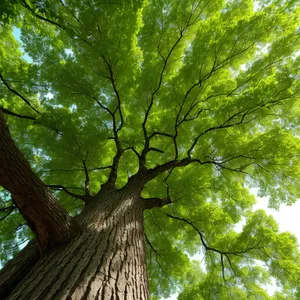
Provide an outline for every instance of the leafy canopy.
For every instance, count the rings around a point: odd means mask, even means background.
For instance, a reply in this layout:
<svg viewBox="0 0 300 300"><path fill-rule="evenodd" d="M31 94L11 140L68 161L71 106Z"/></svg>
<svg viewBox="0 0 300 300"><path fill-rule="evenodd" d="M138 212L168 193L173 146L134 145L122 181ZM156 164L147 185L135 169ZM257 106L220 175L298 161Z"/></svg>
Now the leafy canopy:
<svg viewBox="0 0 300 300"><path fill-rule="evenodd" d="M300 296L300 260L296 238L288 233L280 233L274 219L261 210L251 211L255 200L250 188L258 188L260 196L270 196L270 206L277 208L280 203L292 204L300 195L298 154L300 149L299 128L300 8L296 1L253 1L249 0L233 1L160 0L156 1L54 0L7 0L0 3L1 26L0 57L0 109L6 116L12 135L35 171L53 190L58 199L73 216L82 210L84 196L94 195L108 179L112 166L117 167L117 187L122 187L142 166L154 170L142 193L143 198L169 198L173 203L162 208L145 211L145 221L149 276L153 299L168 296L176 290L180 291L179 299L295 299ZM12 205L9 193L1 189L1 258L4 262L14 254L30 234L22 218ZM277 285L277 290L271 297L265 288L273 279ZM203 259L199 262L191 259L197 252Z"/></svg>

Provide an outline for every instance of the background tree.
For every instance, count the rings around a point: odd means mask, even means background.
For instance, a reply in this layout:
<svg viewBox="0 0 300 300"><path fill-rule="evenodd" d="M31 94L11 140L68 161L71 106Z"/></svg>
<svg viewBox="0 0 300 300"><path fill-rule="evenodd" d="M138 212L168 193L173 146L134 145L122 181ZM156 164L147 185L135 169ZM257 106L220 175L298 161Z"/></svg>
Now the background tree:
<svg viewBox="0 0 300 300"><path fill-rule="evenodd" d="M299 299L300 258L296 238L288 233L280 233L276 222L262 210L251 211L255 200L250 188L259 188L259 196L270 196L270 206L278 207L280 203L292 204L299 196L299 82L300 8L296 1L183 1L124 1L79 0L43 1L16 0L1 2L0 80L1 84L0 151L1 219L1 258L3 262L16 256L1 270L1 298L19 299L149 299L149 288L153 299L165 297L176 291L180 291L179 299ZM278 289L273 296L268 295L265 285L275 279ZM190 258L200 252L204 258L201 263ZM33 238L31 242L17 255L21 244ZM149 286L145 263L146 252Z"/></svg>

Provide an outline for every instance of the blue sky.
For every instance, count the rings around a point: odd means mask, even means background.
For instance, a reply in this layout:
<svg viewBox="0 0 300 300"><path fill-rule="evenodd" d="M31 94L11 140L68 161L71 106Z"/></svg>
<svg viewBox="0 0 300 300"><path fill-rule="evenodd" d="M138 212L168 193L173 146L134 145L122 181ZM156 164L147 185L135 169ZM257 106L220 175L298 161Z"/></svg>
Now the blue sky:
<svg viewBox="0 0 300 300"><path fill-rule="evenodd" d="M21 36L21 30L19 28L15 27L14 26L13 34L16 39L21 43L22 43L20 36ZM25 51L23 47L19 48L21 49L23 53L24 53L23 58L29 62L32 62L32 60L30 56L26 53L25 52Z"/></svg>

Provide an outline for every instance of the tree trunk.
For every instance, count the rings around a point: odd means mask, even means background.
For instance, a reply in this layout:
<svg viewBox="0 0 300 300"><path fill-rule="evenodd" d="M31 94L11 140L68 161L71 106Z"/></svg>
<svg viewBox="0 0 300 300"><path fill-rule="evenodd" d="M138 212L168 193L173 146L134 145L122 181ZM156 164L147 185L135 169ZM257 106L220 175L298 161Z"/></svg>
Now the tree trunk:
<svg viewBox="0 0 300 300"><path fill-rule="evenodd" d="M8 262L5 265L0 271L0 299L6 299L9 295L34 266L40 258L40 253L38 245L36 240L32 240L12 259Z"/></svg>
<svg viewBox="0 0 300 300"><path fill-rule="evenodd" d="M8 299L50 299L150 299L149 295L144 246L143 211L143 203L140 198L140 191L133 186L117 191L104 191L86 207L78 219L82 227L82 232L76 235L67 245L54 248L39 261L11 294Z"/></svg>

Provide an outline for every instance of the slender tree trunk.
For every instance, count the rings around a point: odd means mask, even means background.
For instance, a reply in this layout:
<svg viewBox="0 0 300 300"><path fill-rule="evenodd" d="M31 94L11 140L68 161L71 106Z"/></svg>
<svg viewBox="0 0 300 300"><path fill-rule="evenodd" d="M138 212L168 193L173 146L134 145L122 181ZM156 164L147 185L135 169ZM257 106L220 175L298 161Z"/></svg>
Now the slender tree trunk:
<svg viewBox="0 0 300 300"><path fill-rule="evenodd" d="M82 232L78 234L65 246L53 249L40 260L11 294L8 299L50 299L138 299L149 299L148 282L146 270L143 221L143 203L140 198L140 190L136 191L135 187L128 187L119 191L105 191L90 203L79 217L79 222L82 227Z"/></svg>

